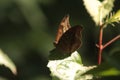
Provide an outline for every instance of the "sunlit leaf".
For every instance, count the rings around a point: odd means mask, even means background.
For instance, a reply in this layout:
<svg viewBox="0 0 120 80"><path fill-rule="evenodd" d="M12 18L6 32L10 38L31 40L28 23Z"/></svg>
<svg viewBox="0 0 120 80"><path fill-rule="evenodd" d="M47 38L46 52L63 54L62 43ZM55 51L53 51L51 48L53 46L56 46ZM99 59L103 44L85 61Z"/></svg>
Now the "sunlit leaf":
<svg viewBox="0 0 120 80"><path fill-rule="evenodd" d="M115 0L105 0L102 2L102 5L100 7L101 14L100 12L101 16L100 14L101 18L102 21L108 14L109 16L110 11L111 12L114 5L115 4L113 4Z"/></svg>
<svg viewBox="0 0 120 80"><path fill-rule="evenodd" d="M98 0L83 0L84 2L84 4L88 12L91 16L96 24L97 25L101 22L99 21L103 21L103 20L111 11L114 5L113 4L115 0L104 0L101 2Z"/></svg>
<svg viewBox="0 0 120 80"><path fill-rule="evenodd" d="M101 2L97 0L83 0L84 2L84 4L88 12L91 16L95 23L98 24L99 22L99 6L101 6Z"/></svg>
<svg viewBox="0 0 120 80"><path fill-rule="evenodd" d="M80 76L80 75L89 70L95 67L96 66L90 66L86 67L88 66L83 66L82 62L81 61L81 57L80 57L78 52L76 51L74 52L73 52L71 56L63 59L61 60L49 60L47 67L50 69L51 73L52 79L57 80L87 80L92 79L93 76L91 75Z"/></svg>
<svg viewBox="0 0 120 80"><path fill-rule="evenodd" d="M17 71L15 65L8 56L4 53L3 52L0 48L0 65L3 65L8 68L15 74L17 74Z"/></svg>
<svg viewBox="0 0 120 80"><path fill-rule="evenodd" d="M76 50L73 55L72 53L71 55L71 59L76 62L80 64L82 64L82 60L80 55Z"/></svg>
<svg viewBox="0 0 120 80"><path fill-rule="evenodd" d="M106 19L106 24L113 24L115 22L119 23L120 21L120 10L118 10L115 14L111 14L110 17Z"/></svg>

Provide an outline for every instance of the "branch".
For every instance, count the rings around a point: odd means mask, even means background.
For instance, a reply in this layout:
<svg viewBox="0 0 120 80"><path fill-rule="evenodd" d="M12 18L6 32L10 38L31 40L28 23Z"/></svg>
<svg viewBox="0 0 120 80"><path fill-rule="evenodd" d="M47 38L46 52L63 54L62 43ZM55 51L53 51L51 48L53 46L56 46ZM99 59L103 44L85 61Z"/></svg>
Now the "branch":
<svg viewBox="0 0 120 80"><path fill-rule="evenodd" d="M98 63L100 66L101 62L101 56L103 49L102 41L103 35L103 28L104 27L100 26L100 30L99 39L99 45L97 46L99 46L98 59Z"/></svg>
<svg viewBox="0 0 120 80"><path fill-rule="evenodd" d="M120 39L120 35L119 35L115 37L104 45L103 48L103 49L107 47L109 45L119 39Z"/></svg>

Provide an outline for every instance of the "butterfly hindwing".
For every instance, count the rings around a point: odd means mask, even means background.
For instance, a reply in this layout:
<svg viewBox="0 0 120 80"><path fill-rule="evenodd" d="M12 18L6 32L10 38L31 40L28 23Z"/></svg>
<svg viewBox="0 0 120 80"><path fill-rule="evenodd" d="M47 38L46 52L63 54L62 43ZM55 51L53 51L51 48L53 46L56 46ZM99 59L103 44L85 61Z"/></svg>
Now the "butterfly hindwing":
<svg viewBox="0 0 120 80"><path fill-rule="evenodd" d="M71 53L78 49L80 47L81 43L81 35L82 27L80 25L76 25L78 26L75 26L66 31L61 37L57 45L56 44L56 48L57 48L61 51L65 53Z"/></svg>

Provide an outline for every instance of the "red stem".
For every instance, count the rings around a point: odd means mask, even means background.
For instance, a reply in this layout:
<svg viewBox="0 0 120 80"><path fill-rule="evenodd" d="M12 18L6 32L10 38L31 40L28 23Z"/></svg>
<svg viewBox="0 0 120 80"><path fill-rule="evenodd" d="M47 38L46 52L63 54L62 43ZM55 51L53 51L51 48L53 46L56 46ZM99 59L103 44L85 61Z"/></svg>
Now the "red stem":
<svg viewBox="0 0 120 80"><path fill-rule="evenodd" d="M101 63L101 58L103 57L101 57L103 49L105 48L115 41L119 39L120 39L120 35L119 35L115 37L111 40L109 41L104 45L102 45L103 32L103 28L104 27L100 26L100 30L99 39L99 44L97 44L95 45L99 48L98 59L98 65L102 64Z"/></svg>
<svg viewBox="0 0 120 80"><path fill-rule="evenodd" d="M105 48L112 43L117 40L120 39L120 35L119 35L115 37L104 45L103 48L104 49Z"/></svg>
<svg viewBox="0 0 120 80"><path fill-rule="evenodd" d="M98 59L98 63L100 66L101 62L101 56L103 48L102 42L103 34L103 28L104 27L100 26L100 30L99 39L99 48Z"/></svg>

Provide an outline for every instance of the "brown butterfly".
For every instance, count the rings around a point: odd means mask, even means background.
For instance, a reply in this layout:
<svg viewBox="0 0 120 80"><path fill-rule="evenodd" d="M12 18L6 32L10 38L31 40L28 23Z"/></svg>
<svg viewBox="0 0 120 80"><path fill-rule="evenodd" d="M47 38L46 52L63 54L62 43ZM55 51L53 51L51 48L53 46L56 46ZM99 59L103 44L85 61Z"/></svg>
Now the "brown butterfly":
<svg viewBox="0 0 120 80"><path fill-rule="evenodd" d="M81 45L81 32L83 28L79 25L72 27L70 26L69 21L69 16L68 15L64 17L61 22L58 29L55 41L54 40L54 44L56 48L56 49L63 53L71 53L77 50Z"/></svg>

